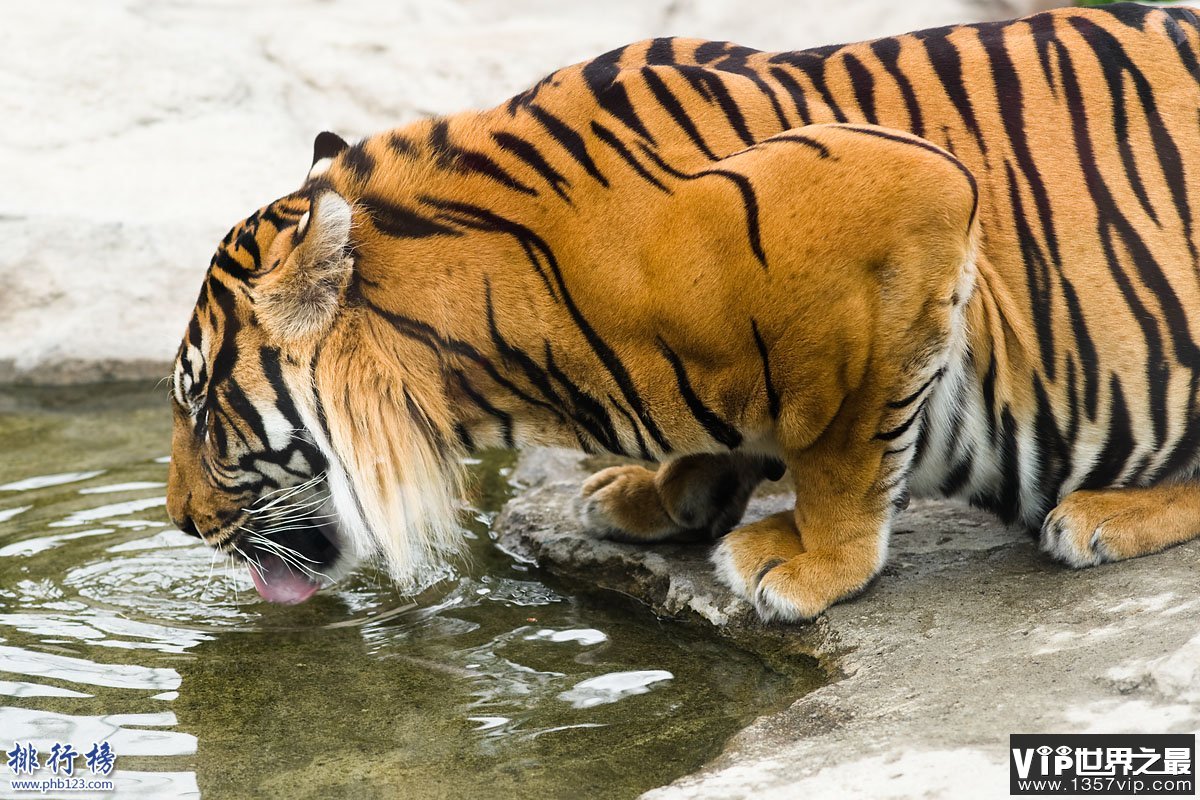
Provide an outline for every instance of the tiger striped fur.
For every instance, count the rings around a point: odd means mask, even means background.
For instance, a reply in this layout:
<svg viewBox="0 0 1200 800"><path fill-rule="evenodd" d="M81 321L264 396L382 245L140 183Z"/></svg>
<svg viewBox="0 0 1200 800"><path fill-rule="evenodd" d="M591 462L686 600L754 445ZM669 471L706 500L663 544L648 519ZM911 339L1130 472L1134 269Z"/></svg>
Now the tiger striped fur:
<svg viewBox="0 0 1200 800"><path fill-rule="evenodd" d="M558 71L497 108L423 121L351 144L321 135L305 185L233 228L215 255L176 366L174 451L168 501L175 521L222 549L246 551L264 585L289 581L273 555L255 560L251 536L336 570L378 551L407 591L434 577L458 544L454 513L461 454L479 447L545 444L632 455L661 465L607 468L584 485L580 513L597 534L639 541L721 536L712 556L720 577L769 619L803 620L860 591L884 565L891 522L910 494L959 497L1039 532L1044 551L1076 567L1151 553L1199 534L1200 348L1200 292L1196 237L1200 187L1200 23L1189 9L1124 6L1053 11L1011 22L955 26L845 46L772 54L722 42L657 38ZM787 471L797 496L796 510L736 528L754 485ZM298 485L307 505L287 518L289 533L263 532L255 514ZM321 582L310 573L306 585L271 599L302 599Z"/></svg>

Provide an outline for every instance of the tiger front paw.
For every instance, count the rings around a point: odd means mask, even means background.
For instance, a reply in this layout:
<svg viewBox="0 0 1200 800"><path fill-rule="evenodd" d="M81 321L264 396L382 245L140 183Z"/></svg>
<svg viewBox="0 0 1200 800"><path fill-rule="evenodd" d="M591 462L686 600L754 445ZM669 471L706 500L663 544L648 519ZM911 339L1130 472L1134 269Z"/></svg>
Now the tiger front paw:
<svg viewBox="0 0 1200 800"><path fill-rule="evenodd" d="M791 512L783 512L730 532L714 549L712 559L719 579L737 594L753 604L759 616L765 621L799 622L815 618L835 603L859 593L879 570L879 559L863 548L847 548L826 552L806 552L800 536L795 531Z"/></svg>
<svg viewBox="0 0 1200 800"><path fill-rule="evenodd" d="M666 512L654 481L655 472L637 465L623 465L606 468L592 475L582 486L580 516L585 529L598 536L619 540L644 542L660 540L680 533L679 528Z"/></svg>

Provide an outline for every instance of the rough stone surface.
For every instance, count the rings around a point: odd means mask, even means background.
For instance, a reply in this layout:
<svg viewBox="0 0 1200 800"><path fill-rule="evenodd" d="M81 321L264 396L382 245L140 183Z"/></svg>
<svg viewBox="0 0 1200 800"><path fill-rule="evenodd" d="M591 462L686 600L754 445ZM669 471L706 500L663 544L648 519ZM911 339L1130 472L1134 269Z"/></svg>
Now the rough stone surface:
<svg viewBox="0 0 1200 800"><path fill-rule="evenodd" d="M931 25L1014 16L1053 0L930 0L912 4L887 0L760 0L749 14L743 4L724 0L617 0L593 4L537 0L421 2L417 0L284 0L173 2L43 0L5 5L0 37L0 170L4 177L0 204L0 381L66 382L165 375L216 242L237 219L297 186L307 172L313 135L324 127L354 138L433 114L494 105L556 68L641 38L670 34L729 39L765 49L789 49L878 36Z"/></svg>
<svg viewBox="0 0 1200 800"><path fill-rule="evenodd" d="M1200 730L1200 541L1131 561L1073 572L1047 559L1025 532L1007 529L988 515L945 502L917 501L896 523L888 567L860 598L835 606L811 625L763 625L711 575L704 546L641 547L596 540L580 530L574 514L579 487L592 465L584 455L537 449L524 454L513 477L524 487L497 519L500 545L581 586L613 590L640 600L659 613L707 625L775 661L806 653L820 660L832 682L798 700L787 710L760 718L728 743L723 753L700 771L645 795L656 800L753 797L972 798L1008 797L1007 738L1009 733L1136 732L1194 732ZM747 514L751 519L789 506L789 494L757 496Z"/></svg>

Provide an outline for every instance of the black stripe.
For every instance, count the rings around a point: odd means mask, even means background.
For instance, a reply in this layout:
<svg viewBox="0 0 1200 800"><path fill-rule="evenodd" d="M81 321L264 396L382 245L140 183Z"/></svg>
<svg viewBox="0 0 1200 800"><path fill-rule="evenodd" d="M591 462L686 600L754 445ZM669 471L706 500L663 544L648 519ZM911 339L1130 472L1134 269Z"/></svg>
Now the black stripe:
<svg viewBox="0 0 1200 800"><path fill-rule="evenodd" d="M939 492L946 497L953 497L968 484L973 470L973 461L971 455L968 454L955 464L939 486Z"/></svg>
<svg viewBox="0 0 1200 800"><path fill-rule="evenodd" d="M635 436L638 448L639 456L642 460L651 460L652 457L647 448L640 428L629 411L625 409L623 405L609 394L608 398L609 402L624 416Z"/></svg>
<svg viewBox="0 0 1200 800"><path fill-rule="evenodd" d="M689 84L707 100L710 98L715 99L724 116L736 134L746 146L752 145L755 141L736 102L719 76L706 68L687 65L682 65L676 68L685 78Z"/></svg>
<svg viewBox="0 0 1200 800"><path fill-rule="evenodd" d="M851 84L857 102L867 123L878 124L878 118L876 114L874 91L874 78L871 73L861 61L852 54L848 53L843 56L843 63L849 75Z"/></svg>
<svg viewBox="0 0 1200 800"><path fill-rule="evenodd" d="M772 420L778 420L781 405L779 395L773 384L771 373L768 349L760 333L755 319L751 318L752 332L760 358L761 365L768 402L768 409Z"/></svg>
<svg viewBox="0 0 1200 800"><path fill-rule="evenodd" d="M1142 108L1153 144L1150 152L1156 157L1182 224L1190 255L1196 261L1197 252L1193 237L1192 218L1181 154L1170 134L1166 123L1158 109L1153 86L1113 35L1084 17L1072 17L1068 20L1094 51L1110 90L1113 102L1113 131L1129 182L1147 215L1157 223L1157 218L1139 174L1128 127L1124 90L1127 78L1132 82Z"/></svg>
<svg viewBox="0 0 1200 800"><path fill-rule="evenodd" d="M922 45L925 50L934 71L966 128L974 137L982 154L986 157L988 149L977 120L971 100L963 79L962 58L955 45L947 36L957 28L938 28L912 34Z"/></svg>
<svg viewBox="0 0 1200 800"><path fill-rule="evenodd" d="M670 193L670 189L649 172L645 168L619 140L611 131L596 121L592 121L591 126L593 132L599 139L610 147L642 178L664 192Z"/></svg>
<svg viewBox="0 0 1200 800"><path fill-rule="evenodd" d="M725 169L710 169L698 173L693 177L697 178L709 175L722 177L732 182L738 190L741 196L745 216L750 247L762 267L767 269L767 260L762 244L759 223L759 212L757 200L751 181L745 176Z"/></svg>
<svg viewBox="0 0 1200 800"><path fill-rule="evenodd" d="M492 132L492 138L501 149L522 161L539 174L564 201L571 202L567 194L563 191L562 186L570 187L570 181L551 166L532 143L516 135L506 132Z"/></svg>
<svg viewBox="0 0 1200 800"><path fill-rule="evenodd" d="M924 122L920 106L911 83L899 66L898 60L901 49L901 41L893 36L871 42L871 49L889 75L896 83L902 96L910 120L908 130L920 137L925 138Z"/></svg>
<svg viewBox="0 0 1200 800"><path fill-rule="evenodd" d="M703 403L693 389L682 361L660 336L657 342L661 352L671 365L676 375L678 388L692 414L712 439L732 450L740 446L742 439L740 432L733 426L721 418Z"/></svg>
<svg viewBox="0 0 1200 800"><path fill-rule="evenodd" d="M621 123L652 144L656 141L638 115L630 99L625 86L619 79L621 71L618 63L625 51L625 47L611 51L587 63L581 70L581 74L601 109L616 117Z"/></svg>
<svg viewBox="0 0 1200 800"><path fill-rule="evenodd" d="M825 159L833 157L828 147L814 139L802 134L783 133L769 138L758 143L755 147L761 147L770 145L776 143L794 143L806 146L817 151L821 158Z"/></svg>
<svg viewBox="0 0 1200 800"><path fill-rule="evenodd" d="M420 149L416 142L398 131L392 131L387 136L387 146L399 156L404 157L416 156L420 154Z"/></svg>
<svg viewBox="0 0 1200 800"><path fill-rule="evenodd" d="M848 118L841 109L827 86L825 75L827 59L840 49L840 46L831 46L790 53L779 53L768 59L772 63L785 63L803 72L808 78L819 95L821 100L828 109L836 122L847 122Z"/></svg>
<svg viewBox="0 0 1200 800"><path fill-rule="evenodd" d="M1194 373L1189 392L1189 412L1185 428L1172 448L1169 455L1152 475L1147 476L1147 483L1171 477L1195 463L1197 450L1200 449L1200 414L1196 414L1194 410L1197 391L1197 382L1200 378Z"/></svg>
<svg viewBox="0 0 1200 800"><path fill-rule="evenodd" d="M606 451L619 455L627 455L622 445L606 409L601 403L574 383L566 373L561 370L555 361L549 340L545 340L544 349L547 371L568 393L570 400L569 416L577 423Z"/></svg>
<svg viewBox="0 0 1200 800"><path fill-rule="evenodd" d="M1110 379L1110 415L1107 440L1092 469L1080 485L1080 489L1100 489L1113 487L1125 468L1135 446L1130 415L1118 377L1114 372Z"/></svg>
<svg viewBox="0 0 1200 800"><path fill-rule="evenodd" d="M449 137L449 124L444 120L438 120L432 127L430 133L430 146L439 167L461 174L479 174L507 188L529 195L536 196L537 192L534 188L515 178L489 156L483 152L454 144Z"/></svg>
<svg viewBox="0 0 1200 800"><path fill-rule="evenodd" d="M803 125L811 124L811 119L806 98L802 89L798 82L781 67L776 66L770 68L769 73L789 94Z"/></svg>
<svg viewBox="0 0 1200 800"><path fill-rule="evenodd" d="M364 141L349 147L340 154L339 159L344 166L351 171L358 180L365 181L371 177L376 165L375 159L366 150L366 142Z"/></svg>
<svg viewBox="0 0 1200 800"><path fill-rule="evenodd" d="M460 423L455 423L455 433L460 443L465 450L469 452L476 452L476 445L471 435L466 427Z"/></svg>
<svg viewBox="0 0 1200 800"><path fill-rule="evenodd" d="M934 372L932 376L917 389L909 395L900 400L888 402L887 406L891 408L898 409L902 408L912 403L918 398L939 379L944 375L944 367Z"/></svg>
<svg viewBox="0 0 1200 800"><path fill-rule="evenodd" d="M1023 262L1025 266L1031 308L1042 365L1049 380L1054 381L1057 367L1052 307L1050 266L1030 227L1017 179L1010 161L1004 159L1005 173L1009 189L1009 199L1013 212L1013 218Z"/></svg>
<svg viewBox="0 0 1200 800"><path fill-rule="evenodd" d="M241 322L237 312L235 295L220 281L209 278L208 285L214 301L219 309L222 328L221 341L211 359L210 367L211 375L208 385L209 394L208 399L211 403L213 390L220 386L230 375L239 355L237 335L241 328Z"/></svg>
<svg viewBox="0 0 1200 800"><path fill-rule="evenodd" d="M461 231L430 218L423 216L416 211L388 201L376 196L368 195L359 199L357 205L369 215L373 224L381 233L394 238L423 238L435 236L449 236L458 237L464 235Z"/></svg>
<svg viewBox="0 0 1200 800"><path fill-rule="evenodd" d="M562 406L562 400L554 390L546 373L524 350L509 343L500 332L495 314L490 278L485 276L485 305L490 337L493 345L503 362L517 364L526 379L542 396L551 405L557 408Z"/></svg>
<svg viewBox="0 0 1200 800"><path fill-rule="evenodd" d="M645 63L653 65L671 65L676 63L673 46L674 42L672 37L664 37L654 39L648 48L645 59Z"/></svg>
<svg viewBox="0 0 1200 800"><path fill-rule="evenodd" d="M515 443L513 427L513 418L510 414L495 407L472 386L460 371L455 370L453 373L465 395L482 411L497 420L500 424L505 447L511 449L515 448Z"/></svg>
<svg viewBox="0 0 1200 800"><path fill-rule="evenodd" d="M535 103L530 103L527 108L530 113L562 148L592 177L605 187L609 185L607 180L599 171L587 150L584 140L578 133L563 121Z"/></svg>
<svg viewBox="0 0 1200 800"><path fill-rule="evenodd" d="M919 404L915 410L905 421L895 428L887 431L882 431L875 434L874 439L882 441L892 441L898 438L908 431L912 426L921 416L924 411L928 397Z"/></svg>
<svg viewBox="0 0 1200 800"><path fill-rule="evenodd" d="M1016 520L1020 512L1020 475L1019 471L1020 459L1019 445L1016 438L1016 423L1007 404L1002 410L1000 416L1000 457L1001 485L991 507L998 513L1005 522L1010 524Z"/></svg>
<svg viewBox="0 0 1200 800"><path fill-rule="evenodd" d="M651 67L643 67L641 73L647 85L659 103L673 119L677 125L709 160L718 160L716 155L710 149L684 107L657 73Z"/></svg>
<svg viewBox="0 0 1200 800"><path fill-rule="evenodd" d="M638 145L644 155L650 158L661 170L681 180L692 180L708 176L722 177L732 182L739 191L742 199L750 248L764 270L768 267L760 236L757 199L750 180L744 176L729 170L713 168L695 173L686 173L671 166L643 143L639 142Z"/></svg>
<svg viewBox="0 0 1200 800"><path fill-rule="evenodd" d="M1016 166L1032 194L1042 235L1049 252L1050 261L1056 268L1062 265L1048 189L1035 162L1024 124L1026 113L1020 77L1006 46L1003 25L991 26L981 25L979 36L989 63L991 76L999 108L999 115L1016 159Z"/></svg>
<svg viewBox="0 0 1200 800"><path fill-rule="evenodd" d="M1037 516L1044 516L1050 509L1072 467L1072 447L1058 428L1051 402L1039 376L1034 374L1032 385L1035 396L1034 436L1033 441L1036 451L1031 457L1037 467L1036 477L1031 489L1037 493L1036 506L1028 511Z"/></svg>

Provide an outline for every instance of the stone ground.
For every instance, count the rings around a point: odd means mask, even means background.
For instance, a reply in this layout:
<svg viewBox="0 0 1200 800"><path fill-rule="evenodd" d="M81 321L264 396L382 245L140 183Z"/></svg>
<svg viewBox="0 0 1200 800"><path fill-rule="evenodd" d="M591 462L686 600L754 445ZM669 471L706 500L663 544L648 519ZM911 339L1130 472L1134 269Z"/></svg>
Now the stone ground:
<svg viewBox="0 0 1200 800"><path fill-rule="evenodd" d="M0 36L0 242L0 381L44 382L159 377L167 372L216 242L235 221L297 186L308 171L313 136L324 127L354 138L436 114L495 105L551 71L632 41L663 34L725 39L764 49L793 49L880 36L928 26L1016 16L1066 0L755 0L752 13L736 0L610 0L604 3L564 3L553 0L438 0L257 0L76 2L71 0L5 4Z"/></svg>
<svg viewBox="0 0 1200 800"><path fill-rule="evenodd" d="M645 795L656 800L683 798L983 798L1008 796L1007 738L1009 733L1200 732L1200 541L1127 562L1073 572L1047 559L1024 532L1007 529L986 514L944 502L916 501L895 526L888 568L860 598L835 606L810 625L762 625L748 607L715 582L703 546L674 545L648 548L596 540L579 530L574 508L582 479L597 465L581 454L535 449L524 455L513 477L523 488L496 521L500 545L579 586L619 592L651 607L656 613L708 626L779 665L803 655L816 657L832 678L829 684L797 700L790 708L758 719L729 742L722 754L698 772ZM754 499L748 519L787 508L791 497L777 491Z"/></svg>

